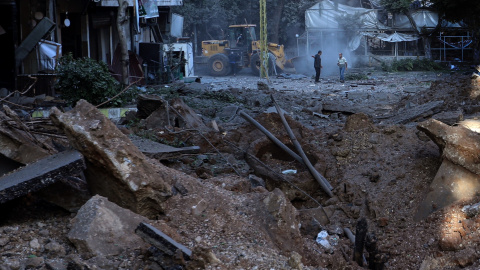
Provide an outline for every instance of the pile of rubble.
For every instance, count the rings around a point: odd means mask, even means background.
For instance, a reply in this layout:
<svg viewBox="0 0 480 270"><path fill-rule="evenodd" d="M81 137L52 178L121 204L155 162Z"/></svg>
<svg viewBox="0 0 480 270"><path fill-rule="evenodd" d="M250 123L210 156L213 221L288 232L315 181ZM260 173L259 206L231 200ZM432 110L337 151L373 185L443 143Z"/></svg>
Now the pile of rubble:
<svg viewBox="0 0 480 270"><path fill-rule="evenodd" d="M288 78L278 78L269 85L259 82L257 88L229 88L212 92L202 83L174 84L160 90L178 95L173 99L161 94L139 95L136 112L130 111L118 124L111 121L94 106L81 99L72 110L64 112L53 106L49 118L24 119L5 104L0 114L0 152L2 160L0 184L0 211L5 218L0 225L1 269L371 269L454 269L458 267L478 267L480 256L476 251L480 225L478 199L479 180L478 156L480 136L475 129L480 79L454 74L431 80L431 87L390 87L391 81L376 79L340 86L326 80L299 100L298 93L287 90ZM377 90L381 87L392 88L391 94ZM311 87L308 78L302 82Z"/></svg>

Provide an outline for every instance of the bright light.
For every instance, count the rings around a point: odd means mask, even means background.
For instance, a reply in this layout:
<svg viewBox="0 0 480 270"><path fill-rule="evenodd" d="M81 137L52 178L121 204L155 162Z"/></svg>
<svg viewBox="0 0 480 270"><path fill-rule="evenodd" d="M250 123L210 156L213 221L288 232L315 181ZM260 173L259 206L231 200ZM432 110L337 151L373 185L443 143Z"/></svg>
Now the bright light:
<svg viewBox="0 0 480 270"><path fill-rule="evenodd" d="M475 132L480 133L480 120L476 119L466 119L464 120L459 122L459 125L461 125L468 129L469 129Z"/></svg>

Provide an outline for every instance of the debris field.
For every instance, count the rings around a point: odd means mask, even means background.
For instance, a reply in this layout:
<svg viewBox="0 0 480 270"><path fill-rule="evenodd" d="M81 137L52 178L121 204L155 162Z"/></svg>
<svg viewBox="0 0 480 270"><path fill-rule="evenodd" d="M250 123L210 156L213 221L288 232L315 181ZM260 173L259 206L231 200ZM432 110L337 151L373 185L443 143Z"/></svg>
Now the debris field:
<svg viewBox="0 0 480 270"><path fill-rule="evenodd" d="M262 79L241 73L234 77L203 77L195 82L182 81L146 88L124 117L110 119L93 105L81 99L72 109L57 105L48 98L48 117L33 117L14 102L5 97L0 115L0 213L0 269L349 269L480 269L478 246L480 242L480 151L479 116L480 77L468 72L417 72L395 73L351 69L369 79L340 81L335 77L325 77L316 85L310 77L285 74ZM35 97L35 105L47 103L47 97Z"/></svg>

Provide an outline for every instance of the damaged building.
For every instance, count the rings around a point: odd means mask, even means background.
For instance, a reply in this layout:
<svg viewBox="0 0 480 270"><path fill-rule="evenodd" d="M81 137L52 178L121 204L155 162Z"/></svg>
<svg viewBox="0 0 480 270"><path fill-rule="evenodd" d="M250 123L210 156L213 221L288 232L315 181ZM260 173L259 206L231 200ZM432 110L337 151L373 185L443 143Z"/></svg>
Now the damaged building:
<svg viewBox="0 0 480 270"><path fill-rule="evenodd" d="M427 6L423 6L419 3L411 14L417 29L414 29L408 17L402 14L394 14L383 8L379 1L337 1L323 0L314 5L305 12L305 32L297 37L299 45L308 55L320 49L327 53L338 54L338 50L344 51L344 55L351 56L356 59L358 65L364 65L377 66L384 62L409 58L422 58L430 55L432 60L444 62L463 62L473 59L472 39L472 33L468 31L465 25L457 23L451 23L441 19L438 14ZM431 51L426 52L425 48Z"/></svg>
<svg viewBox="0 0 480 270"><path fill-rule="evenodd" d="M54 96L55 64L62 55L71 54L75 58L87 57L107 63L112 73L118 80L121 73L118 20L119 1L113 0L89 1L13 1L1 0L1 53L2 65L0 87L12 91L17 89L21 90L29 84L28 77L33 75L38 78L36 95L43 94ZM164 69L170 59L188 59L193 57L192 47L188 40L182 39L183 17L171 12L170 7L182 5L182 0L163 1L146 0L142 1L127 1L127 22L123 28L127 40L126 45L130 55L129 78L133 80L158 76L158 70ZM178 72L185 76L192 76L194 67L186 63Z"/></svg>

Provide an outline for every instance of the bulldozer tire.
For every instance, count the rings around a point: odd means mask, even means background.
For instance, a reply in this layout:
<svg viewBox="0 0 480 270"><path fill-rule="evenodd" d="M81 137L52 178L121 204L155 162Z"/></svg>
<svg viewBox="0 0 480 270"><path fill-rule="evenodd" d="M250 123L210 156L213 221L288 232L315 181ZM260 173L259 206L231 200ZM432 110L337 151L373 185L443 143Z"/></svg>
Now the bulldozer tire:
<svg viewBox="0 0 480 270"><path fill-rule="evenodd" d="M217 54L213 56L208 60L208 64L209 72L211 76L225 76L230 73L230 69L229 60L227 56L223 54Z"/></svg>
<svg viewBox="0 0 480 270"><path fill-rule="evenodd" d="M253 55L252 55L250 64L251 66L252 73L256 76L260 76L260 55L261 54L257 53ZM275 57L273 54L269 53L268 66L268 74L269 76L273 74L274 73L275 61Z"/></svg>

